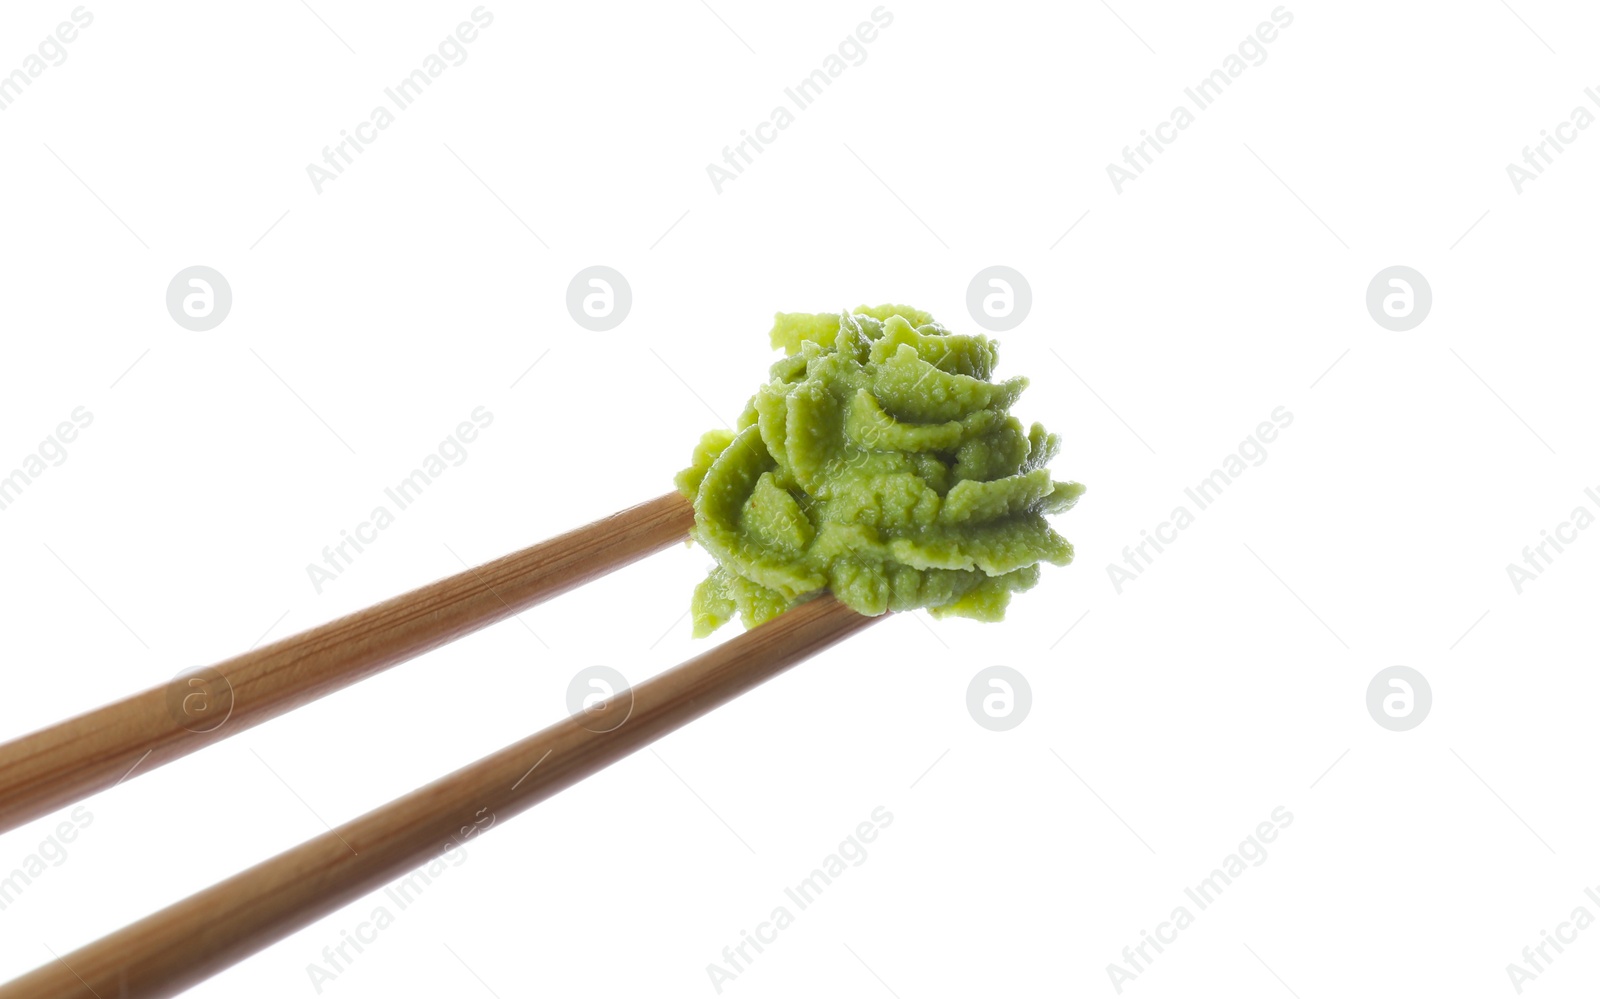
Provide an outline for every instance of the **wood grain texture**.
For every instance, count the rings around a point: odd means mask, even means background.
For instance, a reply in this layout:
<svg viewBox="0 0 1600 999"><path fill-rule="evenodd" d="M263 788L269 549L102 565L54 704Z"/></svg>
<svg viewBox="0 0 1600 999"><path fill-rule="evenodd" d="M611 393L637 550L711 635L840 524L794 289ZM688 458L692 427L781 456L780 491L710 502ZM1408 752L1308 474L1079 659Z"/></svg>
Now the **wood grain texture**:
<svg viewBox="0 0 1600 999"><path fill-rule="evenodd" d="M694 520L690 502L674 491L591 524L274 643L0 746L0 833L85 797L155 768L421 654L685 539Z"/></svg>
<svg viewBox="0 0 1600 999"><path fill-rule="evenodd" d="M878 620L860 615L824 595L602 703L595 711L573 716L488 757L0 987L0 999L149 999L171 996L450 850L458 843L517 814Z"/></svg>

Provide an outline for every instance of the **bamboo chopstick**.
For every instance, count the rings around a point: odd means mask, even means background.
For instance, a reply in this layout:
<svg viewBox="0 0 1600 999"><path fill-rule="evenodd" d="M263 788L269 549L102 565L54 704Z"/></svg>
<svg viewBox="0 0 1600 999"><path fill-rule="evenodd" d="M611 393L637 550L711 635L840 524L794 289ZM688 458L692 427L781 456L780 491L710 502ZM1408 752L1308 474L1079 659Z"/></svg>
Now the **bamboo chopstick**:
<svg viewBox="0 0 1600 999"><path fill-rule="evenodd" d="M141 774L569 590L684 539L694 521L691 504L676 491L619 512L601 520L370 607L0 746L0 834L137 774Z"/></svg>
<svg viewBox="0 0 1600 999"><path fill-rule="evenodd" d="M604 702L594 712L575 715L509 747L0 987L0 999L83 999L87 990L103 998L150 999L174 995L444 852L482 826L487 818L506 819L631 753L879 619L862 616L824 595Z"/></svg>

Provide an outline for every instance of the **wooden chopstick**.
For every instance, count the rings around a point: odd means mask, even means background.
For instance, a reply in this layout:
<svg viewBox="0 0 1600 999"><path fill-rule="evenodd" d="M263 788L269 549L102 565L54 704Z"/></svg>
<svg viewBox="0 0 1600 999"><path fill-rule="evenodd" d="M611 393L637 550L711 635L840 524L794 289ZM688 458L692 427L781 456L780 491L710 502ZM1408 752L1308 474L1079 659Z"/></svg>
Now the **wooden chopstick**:
<svg viewBox="0 0 1600 999"><path fill-rule="evenodd" d="M823 595L602 703L598 710L571 717L505 749L0 987L0 999L83 999L87 989L102 997L149 999L174 995L443 853L459 843L577 782L878 620L863 616Z"/></svg>
<svg viewBox="0 0 1600 999"><path fill-rule="evenodd" d="M594 523L157 687L0 746L0 833L169 762L569 590L684 539L693 523L693 509L676 491L619 512Z"/></svg>

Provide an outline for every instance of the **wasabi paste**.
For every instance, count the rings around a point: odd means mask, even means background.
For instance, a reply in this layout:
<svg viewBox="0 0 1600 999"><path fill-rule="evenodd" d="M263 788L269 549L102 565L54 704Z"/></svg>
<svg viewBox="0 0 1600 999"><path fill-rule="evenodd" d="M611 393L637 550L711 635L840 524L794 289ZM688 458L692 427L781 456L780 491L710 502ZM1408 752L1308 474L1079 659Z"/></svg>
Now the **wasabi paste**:
<svg viewBox="0 0 1600 999"><path fill-rule="evenodd" d="M1044 519L1073 507L1085 486L1053 480L1045 466L1059 452L1059 438L1036 423L1027 431L1008 411L1028 383L1021 377L992 382L998 345L983 335L956 335L917 309L886 305L837 314L778 313L770 338L785 354L742 412L735 429L705 433L675 484L695 506L693 537L720 563L696 589L692 604L695 636L708 635L737 613L750 628L825 590L865 616L925 607L934 615L1000 621L1012 594L1035 585L1041 561L1066 566L1074 550Z"/></svg>

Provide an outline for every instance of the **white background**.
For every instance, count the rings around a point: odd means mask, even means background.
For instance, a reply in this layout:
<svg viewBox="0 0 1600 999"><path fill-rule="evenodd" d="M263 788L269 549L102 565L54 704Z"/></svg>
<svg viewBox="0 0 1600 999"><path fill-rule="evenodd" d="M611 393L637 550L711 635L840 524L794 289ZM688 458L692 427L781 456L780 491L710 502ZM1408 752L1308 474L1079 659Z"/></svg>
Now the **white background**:
<svg viewBox="0 0 1600 999"><path fill-rule="evenodd" d="M706 971L880 804L893 825L723 993L744 996L1116 995L1106 971L1279 805L1293 824L1124 994L1140 996L1515 996L1506 968L1600 886L1600 814L1593 805L1593 573L1600 546L1587 532L1519 595L1505 572L1597 486L1593 244L1600 129L1590 129L1519 195L1504 169L1600 87L1594 10L1548 0L1449 4L1289 3L1294 24L1121 195L1105 171L1268 17L1272 3L887 4L894 23L720 195L705 172L870 15L872 1L489 5L494 24L335 182L318 195L304 170L447 37L474 6L314 0L230 8L198 3L89 5L95 21L0 117L3 374L0 469L14 468L78 405L95 421L0 517L4 738L11 738L664 492L702 430L733 418L767 369L770 314L900 300L969 332L965 287L980 267L1005 263L1031 281L1033 311L1003 342L1001 374L1033 379L1016 412L1064 435L1056 472L1090 488L1058 525L1079 550L993 626L899 615L484 837L322 994L716 995ZM557 720L576 671L606 663L638 681L701 650L681 616L707 556L679 548L86 802L93 824L0 915L0 977L24 972ZM495 420L421 500L319 595L305 572L479 405ZM1120 596L1106 571L1279 405L1295 422ZM316 996L307 968L384 901L379 893L313 925L193 991L208 996ZM1418 268L1433 286L1433 313L1409 333L1381 329L1364 307L1368 280L1392 263ZM584 331L564 307L569 278L597 262L627 275L635 304L614 331ZM1386 732L1364 707L1372 675L1401 663L1432 681L1433 713L1410 733ZM199 263L231 281L233 313L210 333L179 328L163 306L169 279ZM1013 732L986 732L965 711L968 681L995 663L1027 676L1034 708ZM0 12L0 73L17 68L73 7L13 3ZM1527 989L1546 999L1584 994L1600 976L1600 929L1588 929ZM0 836L0 874L33 853L66 813Z"/></svg>

